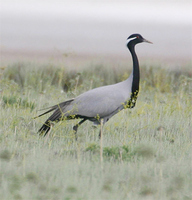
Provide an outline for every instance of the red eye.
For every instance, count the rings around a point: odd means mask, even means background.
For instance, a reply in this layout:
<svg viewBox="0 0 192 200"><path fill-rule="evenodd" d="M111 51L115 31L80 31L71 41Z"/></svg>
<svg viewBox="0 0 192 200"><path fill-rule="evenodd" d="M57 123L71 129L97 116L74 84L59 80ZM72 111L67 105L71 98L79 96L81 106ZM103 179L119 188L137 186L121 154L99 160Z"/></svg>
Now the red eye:
<svg viewBox="0 0 192 200"><path fill-rule="evenodd" d="M139 36L136 37L139 38Z"/></svg>

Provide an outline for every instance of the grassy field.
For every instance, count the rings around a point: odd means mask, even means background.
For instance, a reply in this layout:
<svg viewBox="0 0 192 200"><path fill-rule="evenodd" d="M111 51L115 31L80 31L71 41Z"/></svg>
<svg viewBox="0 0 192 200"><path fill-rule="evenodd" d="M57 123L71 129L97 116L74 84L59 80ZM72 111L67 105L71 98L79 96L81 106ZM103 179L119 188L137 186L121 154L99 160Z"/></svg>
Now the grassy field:
<svg viewBox="0 0 192 200"><path fill-rule="evenodd" d="M60 122L53 129L50 138L42 138L37 135L37 131L45 120L47 116L35 120L32 118L41 113L38 110L58 103L71 98L89 89L96 87L121 81L127 78L131 70L124 66L117 68L103 64L93 64L80 70L75 69L71 70L62 64L58 65L30 63L14 63L9 66L2 67L0 73L0 114L0 196L2 200L16 199L59 200L135 200L146 199L152 200L156 199L161 200L188 200L192 199L192 66L180 66L178 70L170 70L157 66L147 64L141 67L141 89L135 109L124 110L113 117L104 127L102 149L103 147L103 163L100 154L101 144L98 138L99 128L94 128L90 122L85 122L79 129L77 142L71 128L78 120Z"/></svg>

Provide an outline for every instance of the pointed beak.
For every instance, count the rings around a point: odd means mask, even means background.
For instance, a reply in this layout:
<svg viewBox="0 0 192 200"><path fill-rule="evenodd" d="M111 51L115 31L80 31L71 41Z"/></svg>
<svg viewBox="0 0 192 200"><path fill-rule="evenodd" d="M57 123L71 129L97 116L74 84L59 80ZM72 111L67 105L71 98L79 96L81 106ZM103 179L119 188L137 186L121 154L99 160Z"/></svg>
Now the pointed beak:
<svg viewBox="0 0 192 200"><path fill-rule="evenodd" d="M153 44L153 43L143 38L143 42L145 42Z"/></svg>

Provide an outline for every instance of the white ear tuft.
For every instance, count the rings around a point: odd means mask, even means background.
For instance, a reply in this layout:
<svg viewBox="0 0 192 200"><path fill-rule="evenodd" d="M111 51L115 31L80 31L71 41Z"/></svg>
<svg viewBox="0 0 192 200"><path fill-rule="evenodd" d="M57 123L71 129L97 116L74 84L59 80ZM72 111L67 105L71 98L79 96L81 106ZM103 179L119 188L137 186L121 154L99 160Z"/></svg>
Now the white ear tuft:
<svg viewBox="0 0 192 200"><path fill-rule="evenodd" d="M132 38L128 38L127 41L127 46L129 42L137 38L138 37L134 37Z"/></svg>

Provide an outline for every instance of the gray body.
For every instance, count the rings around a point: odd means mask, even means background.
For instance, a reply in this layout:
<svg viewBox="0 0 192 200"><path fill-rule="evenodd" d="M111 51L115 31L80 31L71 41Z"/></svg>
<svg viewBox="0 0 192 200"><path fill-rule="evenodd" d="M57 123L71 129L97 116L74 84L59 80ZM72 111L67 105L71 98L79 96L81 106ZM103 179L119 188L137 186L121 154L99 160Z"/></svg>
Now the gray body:
<svg viewBox="0 0 192 200"><path fill-rule="evenodd" d="M126 80L122 82L115 84L101 87L90 90L80 95L73 100L71 100L70 104L59 107L58 109L62 110L63 116L64 117L68 117L72 115L76 115L85 117L96 124L99 124L101 119L103 119L103 123L104 123L110 119L116 113L124 108L126 103L130 98L131 94L131 90L130 86L132 82L132 73L131 76Z"/></svg>

